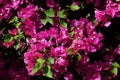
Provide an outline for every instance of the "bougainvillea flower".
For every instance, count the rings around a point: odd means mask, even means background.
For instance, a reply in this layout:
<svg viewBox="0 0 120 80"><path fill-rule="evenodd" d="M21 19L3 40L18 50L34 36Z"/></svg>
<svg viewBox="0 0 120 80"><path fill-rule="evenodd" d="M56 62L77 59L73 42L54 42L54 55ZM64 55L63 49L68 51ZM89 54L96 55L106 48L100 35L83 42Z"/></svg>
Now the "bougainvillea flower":
<svg viewBox="0 0 120 80"><path fill-rule="evenodd" d="M8 48L12 46L14 42L15 41L11 41L9 42L4 42L3 45Z"/></svg>
<svg viewBox="0 0 120 80"><path fill-rule="evenodd" d="M9 30L8 29L8 33L9 33L14 36L18 34L18 30L14 28L15 29Z"/></svg>
<svg viewBox="0 0 120 80"><path fill-rule="evenodd" d="M0 19L7 19L5 18L9 19L11 14L10 15L11 6L12 5L8 4L2 7L0 7Z"/></svg>
<svg viewBox="0 0 120 80"><path fill-rule="evenodd" d="M70 73L66 73L64 77L65 80L73 80L73 75Z"/></svg>
<svg viewBox="0 0 120 80"><path fill-rule="evenodd" d="M0 80L23 80L40 79L44 79L40 76L42 76L48 79L61 80L101 80L111 80L115 78L117 80L119 77L119 73L120 65L119 61L120 57L120 41L119 36L120 28L119 30L120 16L120 7L119 0L61 0L5 0L0 0Z"/></svg>
<svg viewBox="0 0 120 80"><path fill-rule="evenodd" d="M120 55L120 45L118 45L118 46L114 51L115 53Z"/></svg>
<svg viewBox="0 0 120 80"><path fill-rule="evenodd" d="M22 8L18 13L18 17L21 18L27 18L32 16L38 8L36 8L38 7L31 4L29 4L26 8Z"/></svg>
<svg viewBox="0 0 120 80"><path fill-rule="evenodd" d="M55 4L54 0L46 0L46 4L47 6L52 8L52 6L53 8Z"/></svg>
<svg viewBox="0 0 120 80"><path fill-rule="evenodd" d="M63 72L67 71L68 61L62 58L58 58L55 63L52 67L56 72Z"/></svg>

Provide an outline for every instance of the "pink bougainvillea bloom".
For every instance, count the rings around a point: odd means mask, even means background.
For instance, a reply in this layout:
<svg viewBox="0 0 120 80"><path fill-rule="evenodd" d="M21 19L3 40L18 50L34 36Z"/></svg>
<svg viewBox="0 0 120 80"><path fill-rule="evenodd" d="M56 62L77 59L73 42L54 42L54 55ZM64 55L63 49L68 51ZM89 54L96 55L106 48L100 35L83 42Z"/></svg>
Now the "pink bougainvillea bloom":
<svg viewBox="0 0 120 80"><path fill-rule="evenodd" d="M32 52L28 52L24 53L24 61L26 64L33 63L35 62L34 57Z"/></svg>
<svg viewBox="0 0 120 80"><path fill-rule="evenodd" d="M17 9L19 6L21 1L22 2L21 0L20 0L11 0L12 7L15 9Z"/></svg>
<svg viewBox="0 0 120 80"><path fill-rule="evenodd" d="M95 17L98 22L105 21L106 21L106 18L105 11L101 11L96 9L95 12Z"/></svg>
<svg viewBox="0 0 120 80"><path fill-rule="evenodd" d="M118 45L118 46L114 51L115 53L120 55L120 45Z"/></svg>
<svg viewBox="0 0 120 80"><path fill-rule="evenodd" d="M58 36L58 30L54 28L50 28L50 30L46 31L50 34L48 35L56 39Z"/></svg>
<svg viewBox="0 0 120 80"><path fill-rule="evenodd" d="M8 5L5 5L1 7L0 8L0 19L4 19L5 17L5 19L9 19L11 14L10 9L11 11L11 5L7 4Z"/></svg>
<svg viewBox="0 0 120 80"><path fill-rule="evenodd" d="M87 23L86 27L88 34L93 32L95 28L95 26L90 22L88 23Z"/></svg>
<svg viewBox="0 0 120 80"><path fill-rule="evenodd" d="M109 27L111 23L112 22L106 22L104 25L104 26Z"/></svg>
<svg viewBox="0 0 120 80"><path fill-rule="evenodd" d="M32 16L38 8L37 7L37 6L32 5L34 4L29 4L26 8L22 8L18 13L18 17L21 18L28 18Z"/></svg>
<svg viewBox="0 0 120 80"><path fill-rule="evenodd" d="M68 34L67 31L68 31L66 27L66 29L61 26L60 27L60 33L61 39L63 39L68 38Z"/></svg>
<svg viewBox="0 0 120 80"><path fill-rule="evenodd" d="M84 50L85 48L85 44L83 40L79 39L79 41L78 39L74 46L75 49L78 50Z"/></svg>
<svg viewBox="0 0 120 80"><path fill-rule="evenodd" d="M27 64L26 68L28 72L28 75L33 75L32 72L33 66L34 68L35 63L31 63Z"/></svg>
<svg viewBox="0 0 120 80"><path fill-rule="evenodd" d="M34 66L36 61L35 60L34 52L30 51L32 52L28 52L24 53L24 62L27 66L26 67L29 75L33 75L32 72L32 70Z"/></svg>
<svg viewBox="0 0 120 80"><path fill-rule="evenodd" d="M30 36L30 32L27 30L24 32L26 36Z"/></svg>
<svg viewBox="0 0 120 80"><path fill-rule="evenodd" d="M43 55L41 53L37 52L35 52L34 55L34 57L39 58L43 58Z"/></svg>
<svg viewBox="0 0 120 80"><path fill-rule="evenodd" d="M14 41L10 41L12 42L4 42L3 44L5 47L9 48L13 45Z"/></svg>
<svg viewBox="0 0 120 80"><path fill-rule="evenodd" d="M8 30L8 34L9 33L14 36L18 34L18 30L15 28L11 30Z"/></svg>
<svg viewBox="0 0 120 80"><path fill-rule="evenodd" d="M67 73L64 75L64 79L67 80L73 80L73 75L71 73Z"/></svg>
<svg viewBox="0 0 120 80"><path fill-rule="evenodd" d="M64 47L63 46L59 46L61 47L51 48L51 53L54 57L55 58L61 57L66 58L67 56L67 54Z"/></svg>
<svg viewBox="0 0 120 80"><path fill-rule="evenodd" d="M93 77L88 80L101 80L101 77L99 72L95 72L97 73L94 73Z"/></svg>
<svg viewBox="0 0 120 80"><path fill-rule="evenodd" d="M71 26L75 27L76 29L80 24L78 20L72 20L71 22Z"/></svg>
<svg viewBox="0 0 120 80"><path fill-rule="evenodd" d="M8 3L8 0L0 0L0 4L4 4L4 5Z"/></svg>
<svg viewBox="0 0 120 80"><path fill-rule="evenodd" d="M65 59L60 57L60 58L57 59L52 67L54 71L55 70L57 72L66 72L67 71L68 61Z"/></svg>
<svg viewBox="0 0 120 80"><path fill-rule="evenodd" d="M98 1L94 0L91 0L94 6L95 7L99 7L101 5L101 1L103 0L96 0Z"/></svg>
<svg viewBox="0 0 120 80"><path fill-rule="evenodd" d="M29 19L31 18L28 18L24 20L21 25L20 28L24 31L25 35L30 35L28 36L34 37L36 35L36 31L35 22L31 20Z"/></svg>
<svg viewBox="0 0 120 80"><path fill-rule="evenodd" d="M46 0L46 4L47 6L52 8L52 6L53 8L55 4L54 0Z"/></svg>

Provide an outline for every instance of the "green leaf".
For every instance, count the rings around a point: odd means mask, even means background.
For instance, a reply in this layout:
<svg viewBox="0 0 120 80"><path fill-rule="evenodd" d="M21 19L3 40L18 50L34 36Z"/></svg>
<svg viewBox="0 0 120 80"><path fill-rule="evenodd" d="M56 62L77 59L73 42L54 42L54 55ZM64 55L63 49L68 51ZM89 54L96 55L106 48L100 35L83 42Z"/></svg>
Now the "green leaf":
<svg viewBox="0 0 120 80"><path fill-rule="evenodd" d="M20 42L16 42L18 43L15 43L13 47L17 50L20 46Z"/></svg>
<svg viewBox="0 0 120 80"><path fill-rule="evenodd" d="M112 65L113 67L120 68L120 66L117 62L113 62Z"/></svg>
<svg viewBox="0 0 120 80"><path fill-rule="evenodd" d="M18 17L16 15L14 18L15 23L16 22L18 21Z"/></svg>
<svg viewBox="0 0 120 80"><path fill-rule="evenodd" d="M72 27L71 26L70 31L73 31L74 27Z"/></svg>
<svg viewBox="0 0 120 80"><path fill-rule="evenodd" d="M47 20L49 23L53 25L53 18L48 17Z"/></svg>
<svg viewBox="0 0 120 80"><path fill-rule="evenodd" d="M21 18L21 22L23 22L25 19L26 18Z"/></svg>
<svg viewBox="0 0 120 80"><path fill-rule="evenodd" d="M45 26L47 23L48 22L46 18L45 19L41 19L42 24Z"/></svg>
<svg viewBox="0 0 120 80"><path fill-rule="evenodd" d="M19 28L19 27L21 24L21 22L16 22L18 23L14 23L15 27L18 28Z"/></svg>
<svg viewBox="0 0 120 80"><path fill-rule="evenodd" d="M66 20L64 19L60 19L59 21L61 25L65 28L67 28L67 24L68 25Z"/></svg>
<svg viewBox="0 0 120 80"><path fill-rule="evenodd" d="M25 38L24 34L21 33L23 32L19 33L18 35L14 36L15 41L16 40L20 39Z"/></svg>
<svg viewBox="0 0 120 80"><path fill-rule="evenodd" d="M48 22L53 25L53 18L51 18L47 16L46 17L45 19L41 19L42 24L45 26L47 23Z"/></svg>
<svg viewBox="0 0 120 80"><path fill-rule="evenodd" d="M13 40L13 36L9 34L6 34L4 40L6 42L11 42Z"/></svg>
<svg viewBox="0 0 120 80"><path fill-rule="evenodd" d="M13 16L15 17L13 19L8 22L11 23L17 28L20 26L21 22L20 23L17 16Z"/></svg>
<svg viewBox="0 0 120 80"><path fill-rule="evenodd" d="M86 16L86 18L89 18L91 16L89 12Z"/></svg>
<svg viewBox="0 0 120 80"><path fill-rule="evenodd" d="M70 49L67 51L69 55L71 55L73 51L73 49Z"/></svg>
<svg viewBox="0 0 120 80"><path fill-rule="evenodd" d="M72 11L76 11L80 9L80 7L78 5L74 4L73 3L70 7L70 8Z"/></svg>
<svg viewBox="0 0 120 80"><path fill-rule="evenodd" d="M77 52L76 56L79 62L80 58L81 60L81 55L78 53Z"/></svg>
<svg viewBox="0 0 120 80"><path fill-rule="evenodd" d="M81 2L81 7L83 10L85 6L83 2Z"/></svg>
<svg viewBox="0 0 120 80"><path fill-rule="evenodd" d="M20 35L24 35L20 28L18 28L18 34Z"/></svg>
<svg viewBox="0 0 120 80"><path fill-rule="evenodd" d="M72 32L68 33L71 38L74 34L73 30Z"/></svg>
<svg viewBox="0 0 120 80"><path fill-rule="evenodd" d="M44 67L43 70L44 75L49 78L53 78L53 74L50 66L48 65Z"/></svg>
<svg viewBox="0 0 120 80"><path fill-rule="evenodd" d="M32 74L34 74L42 68L45 61L46 60L40 58L36 60L36 63L33 69L32 70Z"/></svg>
<svg viewBox="0 0 120 80"><path fill-rule="evenodd" d="M54 17L54 10L52 8L48 10L45 10L45 14L50 17Z"/></svg>
<svg viewBox="0 0 120 80"><path fill-rule="evenodd" d="M96 24L96 20L91 21L94 23L92 24Z"/></svg>
<svg viewBox="0 0 120 80"><path fill-rule="evenodd" d="M66 18L65 11L66 10L62 10L57 13L57 14L59 18Z"/></svg>
<svg viewBox="0 0 120 80"><path fill-rule="evenodd" d="M15 41L16 40L24 38L24 35L20 34L15 36L14 37Z"/></svg>
<svg viewBox="0 0 120 80"><path fill-rule="evenodd" d="M118 71L118 68L115 68L115 67L111 69L111 72L115 75L117 75Z"/></svg>
<svg viewBox="0 0 120 80"><path fill-rule="evenodd" d="M54 58L50 57L47 59L47 63L50 64L54 64Z"/></svg>
<svg viewBox="0 0 120 80"><path fill-rule="evenodd" d="M17 16L13 16L15 17L11 20L10 21L9 23L19 22L18 19L18 17Z"/></svg>
<svg viewBox="0 0 120 80"><path fill-rule="evenodd" d="M44 52L42 53L46 53L47 51L47 49L45 47L42 51Z"/></svg>

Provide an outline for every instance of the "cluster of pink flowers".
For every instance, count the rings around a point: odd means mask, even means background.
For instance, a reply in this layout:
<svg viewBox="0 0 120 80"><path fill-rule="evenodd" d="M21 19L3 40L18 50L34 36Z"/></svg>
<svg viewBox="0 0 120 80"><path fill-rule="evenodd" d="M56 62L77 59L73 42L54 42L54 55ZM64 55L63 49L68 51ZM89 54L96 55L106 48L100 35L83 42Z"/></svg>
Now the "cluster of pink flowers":
<svg viewBox="0 0 120 80"><path fill-rule="evenodd" d="M76 20L71 21L74 22L75 21L75 23L71 24L75 27L73 31L74 33L72 46L71 44L71 48L73 48L77 51L82 51L83 49L85 54L92 52L96 52L99 48L100 50L100 48L102 45L101 40L103 39L103 35L101 33L97 33L95 30L95 25L90 22L85 18L82 18L78 21Z"/></svg>
<svg viewBox="0 0 120 80"><path fill-rule="evenodd" d="M41 0L40 2L35 0L9 0L11 1L5 0L0 0L0 26L1 24L0 33L0 46L1 50L12 50L9 52L1 51L0 56L4 56L0 60L0 70L2 70L4 66L2 65L6 65L8 61L10 62L11 65L8 70L11 79L18 80L29 80L31 76L44 76L56 80L62 79L67 80L77 80L81 78L81 80L111 80L116 77L119 72L120 65L116 60L120 53L120 43L117 43L117 46L113 47L107 45L103 42L108 39L106 39L103 29L109 28L112 24L111 20L117 17L118 19L120 16L120 4L114 1L110 0L103 0L104 5L101 0L87 0L79 1L73 0L67 1L70 3L64 3L64 0L59 1L51 0ZM24 66L16 71L16 62L10 61L8 60L12 60L11 58L5 59L7 55L9 57L10 53L11 55L19 57L18 61L22 60L24 62ZM86 10L86 5L93 7L94 14L88 13L82 14L78 12ZM82 15L76 19L69 17L74 13ZM72 17L77 16L76 14ZM26 71L27 73L29 75L26 75ZM65 5L64 7L61 5Z"/></svg>
<svg viewBox="0 0 120 80"><path fill-rule="evenodd" d="M111 19L115 17L120 17L119 10L120 12L120 4L114 2L110 0L106 0L106 5L104 10L100 10L96 8L95 9L95 16L96 20L98 23L99 25L99 22L101 26L104 26L109 27L111 23L110 20Z"/></svg>

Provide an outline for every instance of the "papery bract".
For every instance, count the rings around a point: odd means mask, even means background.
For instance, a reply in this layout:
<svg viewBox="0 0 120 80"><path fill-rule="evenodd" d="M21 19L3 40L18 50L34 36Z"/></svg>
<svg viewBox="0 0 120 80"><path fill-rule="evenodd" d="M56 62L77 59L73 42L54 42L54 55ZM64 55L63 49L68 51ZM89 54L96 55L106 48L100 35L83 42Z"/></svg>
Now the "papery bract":
<svg viewBox="0 0 120 80"><path fill-rule="evenodd" d="M28 18L32 16L38 8L37 7L37 6L32 5L34 4L29 4L26 8L22 8L18 13L18 17L21 18Z"/></svg>
<svg viewBox="0 0 120 80"><path fill-rule="evenodd" d="M15 29L9 30L8 29L8 33L9 33L14 36L18 34L18 30L14 28Z"/></svg>
<svg viewBox="0 0 120 80"><path fill-rule="evenodd" d="M58 58L53 66L52 65L53 70L55 70L57 72L63 72L67 71L68 61L62 58ZM62 63L61 64L61 62L62 62Z"/></svg>
<svg viewBox="0 0 120 80"><path fill-rule="evenodd" d="M118 47L114 50L115 54L119 54L120 56L120 45L118 45Z"/></svg>
<svg viewBox="0 0 120 80"><path fill-rule="evenodd" d="M47 6L52 8L52 6L53 8L55 4L54 0L46 0L46 4Z"/></svg>
<svg viewBox="0 0 120 80"><path fill-rule="evenodd" d="M71 73L67 73L66 75L65 73L64 79L67 80L73 80L73 75Z"/></svg>
<svg viewBox="0 0 120 80"><path fill-rule="evenodd" d="M12 42L4 42L3 44L5 47L9 48L13 45L14 41L10 41Z"/></svg>

